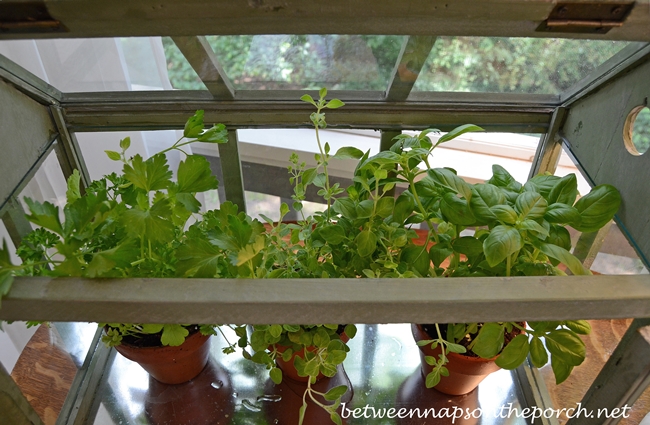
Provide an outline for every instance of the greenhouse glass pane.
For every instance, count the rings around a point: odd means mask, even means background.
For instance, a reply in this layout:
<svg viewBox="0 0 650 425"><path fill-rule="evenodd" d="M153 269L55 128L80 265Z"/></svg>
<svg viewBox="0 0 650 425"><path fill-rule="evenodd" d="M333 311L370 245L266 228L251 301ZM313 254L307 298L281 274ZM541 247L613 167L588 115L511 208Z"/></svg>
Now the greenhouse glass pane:
<svg viewBox="0 0 650 425"><path fill-rule="evenodd" d="M248 35L244 36L211 36L207 37L227 75L237 89L256 89L260 90L283 89L294 89L298 90L315 89L325 86L329 89L342 90L386 90L405 37L401 36L327 35Z"/></svg>
<svg viewBox="0 0 650 425"><path fill-rule="evenodd" d="M465 37L439 37L434 46L414 87L414 91L479 92L514 93L558 94L572 86L630 43L625 42L584 40L556 39Z"/></svg>
<svg viewBox="0 0 650 425"><path fill-rule="evenodd" d="M0 53L59 90L66 92L140 91L138 90L205 89L194 71L171 40L164 40L160 37L132 37L124 38L68 39L30 40L0 40Z"/></svg>

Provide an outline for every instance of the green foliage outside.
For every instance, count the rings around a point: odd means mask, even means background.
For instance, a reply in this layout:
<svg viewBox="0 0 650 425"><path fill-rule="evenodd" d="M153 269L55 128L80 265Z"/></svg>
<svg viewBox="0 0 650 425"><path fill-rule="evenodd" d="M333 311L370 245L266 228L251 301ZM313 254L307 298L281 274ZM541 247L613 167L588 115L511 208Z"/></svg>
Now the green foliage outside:
<svg viewBox="0 0 650 425"><path fill-rule="evenodd" d="M646 106L637 115L634 122L632 140L637 151L642 154L646 152L650 147L650 109Z"/></svg>
<svg viewBox="0 0 650 425"><path fill-rule="evenodd" d="M244 35L240 36L208 36L208 41L236 89L317 89L324 85L337 90L386 90L404 40L405 36L313 35L281 35L259 36ZM627 42L517 38L456 37L439 37L430 53L414 87L414 91L457 91L538 93L555 94L565 90L583 78L625 46ZM203 85L170 38L163 38L170 80L176 89L204 89Z"/></svg>

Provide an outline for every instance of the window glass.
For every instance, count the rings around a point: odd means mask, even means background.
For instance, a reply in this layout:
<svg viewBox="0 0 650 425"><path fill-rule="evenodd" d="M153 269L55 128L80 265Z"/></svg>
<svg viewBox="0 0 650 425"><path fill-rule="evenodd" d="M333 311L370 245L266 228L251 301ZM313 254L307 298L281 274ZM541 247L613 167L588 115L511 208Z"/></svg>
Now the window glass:
<svg viewBox="0 0 650 425"><path fill-rule="evenodd" d="M559 94L579 81L601 64L625 47L628 42L560 39L508 38L482 37L438 37L434 46L414 87L414 91L477 92Z"/></svg>

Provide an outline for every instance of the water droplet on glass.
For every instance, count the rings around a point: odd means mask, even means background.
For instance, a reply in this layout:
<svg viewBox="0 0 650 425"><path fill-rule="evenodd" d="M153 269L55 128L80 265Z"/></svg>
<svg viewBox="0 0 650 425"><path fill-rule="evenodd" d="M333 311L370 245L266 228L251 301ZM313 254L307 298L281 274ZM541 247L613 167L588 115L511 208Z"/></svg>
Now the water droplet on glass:
<svg viewBox="0 0 650 425"><path fill-rule="evenodd" d="M278 423L279 425L279 419L275 419L273 423L277 425Z"/></svg>
<svg viewBox="0 0 650 425"><path fill-rule="evenodd" d="M247 399L244 399L241 404L249 410L255 412L260 412L261 410L261 408L253 403Z"/></svg>
<svg viewBox="0 0 650 425"><path fill-rule="evenodd" d="M232 395L235 399L238 395L238 393L237 392L233 392Z"/></svg>
<svg viewBox="0 0 650 425"><path fill-rule="evenodd" d="M282 397L283 396L277 395L261 395L263 396L259 396L255 399L259 402L277 402L281 401Z"/></svg>
<svg viewBox="0 0 650 425"><path fill-rule="evenodd" d="M216 389L220 389L223 385L223 382L219 380L216 381L211 383L211 386Z"/></svg>

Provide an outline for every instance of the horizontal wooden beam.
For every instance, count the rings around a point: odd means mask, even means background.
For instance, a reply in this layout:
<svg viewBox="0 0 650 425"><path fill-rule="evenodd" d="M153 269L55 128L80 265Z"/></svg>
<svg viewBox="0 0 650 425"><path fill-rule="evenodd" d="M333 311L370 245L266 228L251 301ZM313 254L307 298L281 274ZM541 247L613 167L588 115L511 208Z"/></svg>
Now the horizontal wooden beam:
<svg viewBox="0 0 650 425"><path fill-rule="evenodd" d="M176 36L234 34L383 34L426 35L453 35L517 37L544 37L550 33L536 31L539 25L548 18L558 0L424 0L381 1L373 0L330 0L325 8L322 3L299 0L261 0L247 1L217 0L117 0L109 2L98 2L94 0L63 0L42 2L44 10L33 8L33 16L15 13L15 9L25 2L20 0L6 0L0 3L0 29L0 38L39 38L133 36ZM552 32L552 37L564 37L650 41L650 16L648 3L639 0L621 27L615 28L605 34L594 32L583 34ZM611 3L616 0L601 0L596 3Z"/></svg>
<svg viewBox="0 0 650 425"><path fill-rule="evenodd" d="M152 92L148 98L142 94L109 94L95 93L92 98L87 95L67 96L63 104L67 124L72 131L152 130L182 128L187 118L199 109L205 110L205 122L222 122L230 128L283 128L311 127L310 115L314 107L299 100L301 92L296 92L293 100L244 100L224 101L207 99L203 92L187 93L187 97L180 97L175 93ZM526 97L520 102L507 96L473 95L473 102L449 100L455 96L446 96L441 100L421 100L410 102L390 102L366 100L345 100L345 107L327 112L328 122L332 127L363 129L425 129L433 126L446 132L461 124L471 123L482 126L489 131L504 131L538 133L547 131L554 107L549 103L535 103ZM330 97L338 97L335 92Z"/></svg>
<svg viewBox="0 0 650 425"><path fill-rule="evenodd" d="M29 277L18 277L0 307L0 320L27 320L159 323L402 323L546 320L650 317L650 275L612 276L418 279L288 279L284 280L190 279L100 279Z"/></svg>

